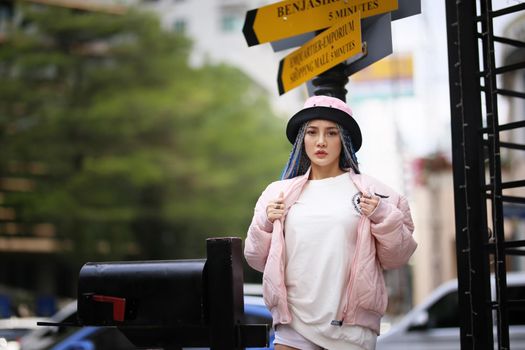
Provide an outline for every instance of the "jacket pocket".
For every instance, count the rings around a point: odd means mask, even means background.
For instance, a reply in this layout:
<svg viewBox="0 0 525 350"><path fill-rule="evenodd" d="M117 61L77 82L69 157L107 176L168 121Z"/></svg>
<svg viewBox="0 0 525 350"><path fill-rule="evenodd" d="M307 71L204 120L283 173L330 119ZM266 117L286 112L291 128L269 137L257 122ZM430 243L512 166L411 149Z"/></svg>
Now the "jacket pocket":
<svg viewBox="0 0 525 350"><path fill-rule="evenodd" d="M385 313L387 305L387 297L386 288L382 272L382 270L374 260L374 262L368 261L365 268L361 269L359 276L356 281L357 294L356 294L358 303L361 308L379 313L382 315Z"/></svg>

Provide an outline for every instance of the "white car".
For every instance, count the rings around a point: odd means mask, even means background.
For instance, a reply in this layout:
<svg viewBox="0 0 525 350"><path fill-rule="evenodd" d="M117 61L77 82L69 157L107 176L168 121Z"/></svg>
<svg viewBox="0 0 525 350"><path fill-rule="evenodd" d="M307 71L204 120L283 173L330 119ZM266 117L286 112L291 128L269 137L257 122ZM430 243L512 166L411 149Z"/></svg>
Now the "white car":
<svg viewBox="0 0 525 350"><path fill-rule="evenodd" d="M21 337L33 330L37 328L37 322L44 321L48 321L48 318L41 318L31 317L23 318L11 317L13 318L0 319L0 350L19 350L20 346L19 341Z"/></svg>
<svg viewBox="0 0 525 350"><path fill-rule="evenodd" d="M376 350L460 350L460 330L459 326L460 312L458 303L457 280L452 280L441 285L428 297L411 311L397 323L391 327L389 331L378 337ZM525 350L525 309L509 309L509 329L511 350ZM507 273L508 299L513 300L525 300L525 273Z"/></svg>

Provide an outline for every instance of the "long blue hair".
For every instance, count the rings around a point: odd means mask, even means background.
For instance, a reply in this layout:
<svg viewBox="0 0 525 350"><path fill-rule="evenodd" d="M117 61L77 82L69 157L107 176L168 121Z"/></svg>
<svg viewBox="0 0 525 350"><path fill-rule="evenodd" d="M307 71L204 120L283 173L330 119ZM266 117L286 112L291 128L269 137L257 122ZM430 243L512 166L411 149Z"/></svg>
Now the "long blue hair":
<svg viewBox="0 0 525 350"><path fill-rule="evenodd" d="M290 156L281 174L281 179L289 179L300 175L304 175L310 166L311 162L306 153L304 147L304 138L308 122L305 122L301 127L298 132L290 154ZM357 174L360 173L357 160L349 133L337 123L342 144L339 165L340 169L347 171L351 169Z"/></svg>

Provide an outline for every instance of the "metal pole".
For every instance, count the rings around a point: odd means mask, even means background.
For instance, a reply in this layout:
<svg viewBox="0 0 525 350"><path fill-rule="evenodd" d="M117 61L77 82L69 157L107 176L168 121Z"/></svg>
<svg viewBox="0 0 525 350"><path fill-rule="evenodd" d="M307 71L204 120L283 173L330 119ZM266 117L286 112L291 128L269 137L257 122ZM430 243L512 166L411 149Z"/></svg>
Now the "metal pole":
<svg viewBox="0 0 525 350"><path fill-rule="evenodd" d="M510 344L509 335L509 325L507 307L507 296L505 242L503 220L502 186L500 148L498 107L497 98L496 65L494 51L494 38L491 0L480 1L481 19L484 79L487 128L488 153L490 180L490 191L492 226L493 233L491 239L494 243L495 280L496 302L495 306L497 326L498 349L509 349Z"/></svg>
<svg viewBox="0 0 525 350"><path fill-rule="evenodd" d="M481 93L479 81L479 63L478 43L476 35L476 4L474 0L447 0L446 3L450 94L454 192L458 281L458 293L460 309L461 349L493 349L492 316L490 306L490 275L487 247L488 240L487 215L484 194L484 173L483 144L480 129L482 128Z"/></svg>
<svg viewBox="0 0 525 350"><path fill-rule="evenodd" d="M312 84L314 87L314 95L323 95L335 97L340 99L346 102L346 95L347 91L345 87L349 80L345 72L346 66L344 63L341 63L328 70L316 77L312 80Z"/></svg>

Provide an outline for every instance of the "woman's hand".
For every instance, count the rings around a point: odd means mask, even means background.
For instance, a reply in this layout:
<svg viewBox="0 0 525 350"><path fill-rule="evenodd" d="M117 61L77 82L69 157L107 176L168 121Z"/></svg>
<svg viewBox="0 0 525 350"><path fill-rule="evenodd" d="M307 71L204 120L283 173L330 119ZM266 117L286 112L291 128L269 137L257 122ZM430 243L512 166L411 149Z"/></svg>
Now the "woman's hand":
<svg viewBox="0 0 525 350"><path fill-rule="evenodd" d="M284 201L284 193L282 192L281 191L279 197L275 200L269 202L266 208L266 211L268 219L272 224L275 220L281 219L283 217L285 208Z"/></svg>
<svg viewBox="0 0 525 350"><path fill-rule="evenodd" d="M376 208L378 204L380 199L378 196L366 195L363 194L360 199L360 205L361 211L364 215L369 216L373 213Z"/></svg>

